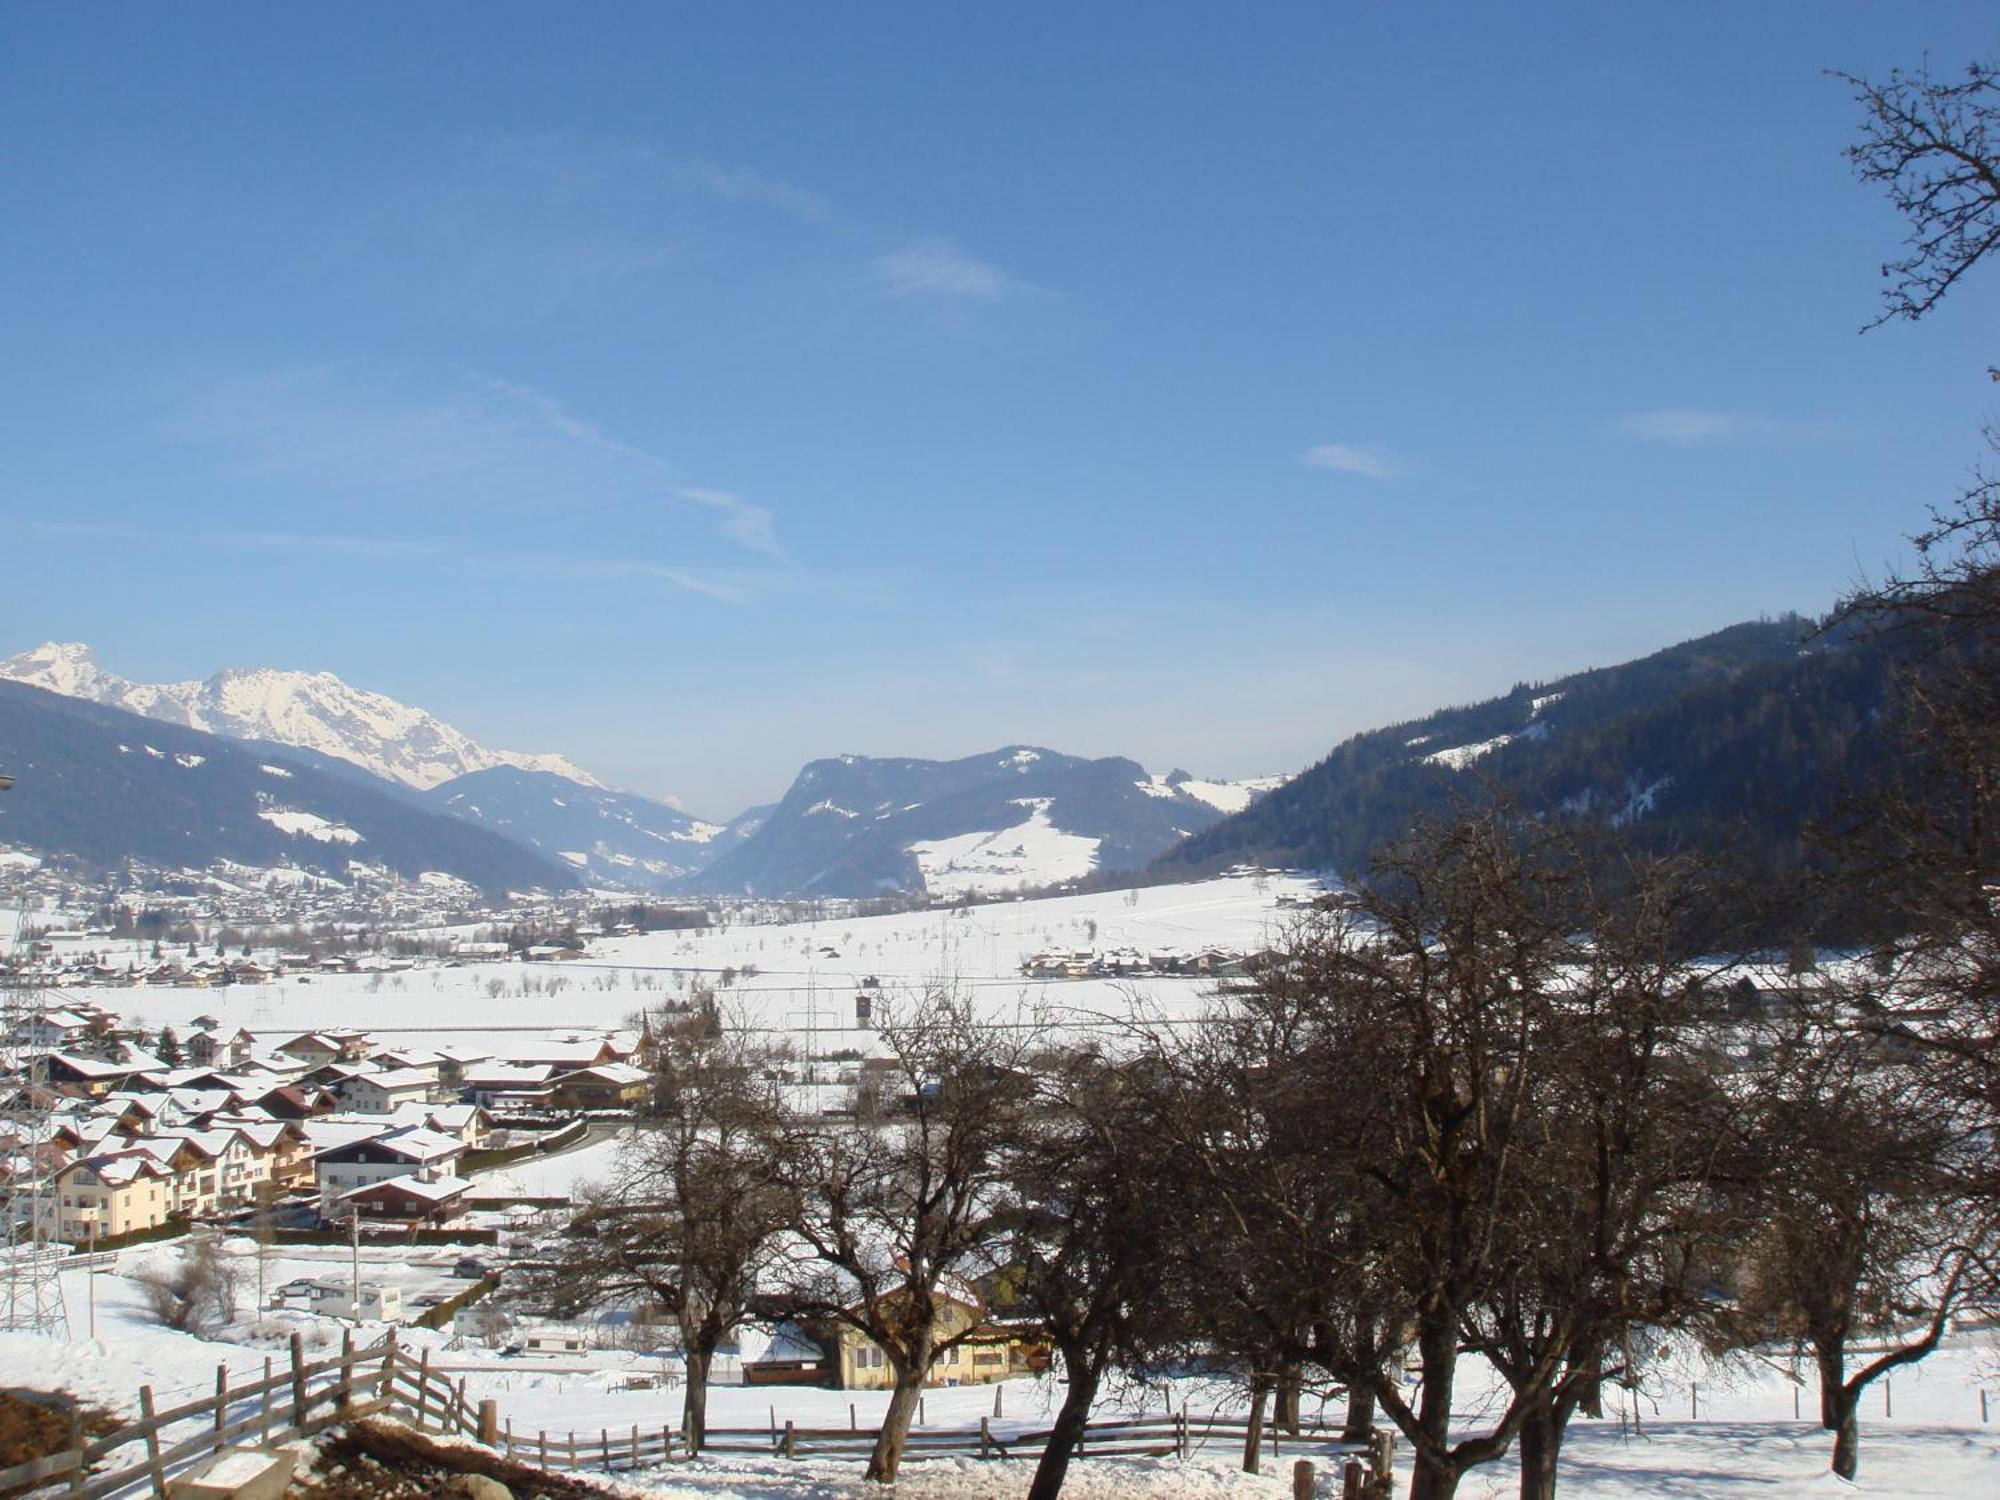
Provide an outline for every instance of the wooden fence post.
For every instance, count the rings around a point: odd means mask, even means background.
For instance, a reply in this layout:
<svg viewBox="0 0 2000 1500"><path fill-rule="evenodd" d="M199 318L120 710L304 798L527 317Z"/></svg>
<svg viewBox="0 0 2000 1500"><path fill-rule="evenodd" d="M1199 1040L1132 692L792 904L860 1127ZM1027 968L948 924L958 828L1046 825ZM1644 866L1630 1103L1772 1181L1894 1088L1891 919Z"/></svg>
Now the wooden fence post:
<svg viewBox="0 0 2000 1500"><path fill-rule="evenodd" d="M850 1430L858 1430L858 1420L856 1403L850 1402Z"/></svg>
<svg viewBox="0 0 2000 1500"><path fill-rule="evenodd" d="M1374 1472L1371 1482L1371 1492L1383 1500L1388 1500L1393 1491L1393 1457L1395 1442L1394 1429L1376 1428L1370 1434L1370 1462Z"/></svg>
<svg viewBox="0 0 2000 1500"><path fill-rule="evenodd" d="M216 1401L213 1422L213 1436L212 1447L214 1452L220 1453L224 1445L224 1436L227 1418L228 1397L227 1366L219 1363L216 1376Z"/></svg>
<svg viewBox="0 0 2000 1500"><path fill-rule="evenodd" d="M1368 1470L1360 1460L1350 1460L1344 1467L1341 1500L1367 1500L1370 1484Z"/></svg>
<svg viewBox="0 0 2000 1500"><path fill-rule="evenodd" d="M353 1331L349 1329L343 1329L338 1380L335 1399L336 1411L345 1414L351 1406L352 1396Z"/></svg>
<svg viewBox="0 0 2000 1500"><path fill-rule="evenodd" d="M1315 1480L1315 1467L1312 1461L1305 1459L1295 1461L1293 1469L1293 1481L1292 1486L1293 1500L1313 1500Z"/></svg>
<svg viewBox="0 0 2000 1500"><path fill-rule="evenodd" d="M394 1371L397 1347L394 1329L389 1332L385 1343L379 1387L376 1393L378 1399L386 1403L394 1400Z"/></svg>
<svg viewBox="0 0 2000 1500"><path fill-rule="evenodd" d="M293 1398L293 1426L303 1434L307 1418L307 1397L302 1338L296 1331L290 1337L289 1344Z"/></svg>
<svg viewBox="0 0 2000 1500"><path fill-rule="evenodd" d="M547 1438L546 1430L541 1430L539 1434L540 1462L540 1467L546 1471L548 1467Z"/></svg>
<svg viewBox="0 0 2000 1500"><path fill-rule="evenodd" d="M994 1406L993 1417L1000 1418L1004 1415L1003 1399L1004 1395L1004 1385L996 1382L994 1392Z"/></svg>
<svg viewBox="0 0 2000 1500"><path fill-rule="evenodd" d="M1183 1408L1175 1417L1176 1457L1185 1461L1188 1455L1189 1441L1187 1409L1184 1402Z"/></svg>
<svg viewBox="0 0 2000 1500"><path fill-rule="evenodd" d="M499 1428L497 1400L493 1398L485 1398L480 1401L478 1411L478 1440L488 1446L496 1446Z"/></svg>
<svg viewBox="0 0 2000 1500"><path fill-rule="evenodd" d="M783 1456L789 1459L797 1458L795 1428L793 1419L788 1418L784 1425L783 1448Z"/></svg>
<svg viewBox="0 0 2000 1500"><path fill-rule="evenodd" d="M140 1399L142 1418L147 1425L145 1436L148 1459L148 1469L154 1495L162 1500L166 1495L165 1477L160 1458L160 1446L157 1427L153 1425L155 1406L152 1386L148 1385L141 1386Z"/></svg>
<svg viewBox="0 0 2000 1500"><path fill-rule="evenodd" d="M634 1424L631 1429L631 1461L633 1469L637 1470L641 1466L640 1459L640 1433L638 1425Z"/></svg>
<svg viewBox="0 0 2000 1500"><path fill-rule="evenodd" d="M982 1416L980 1420L979 1456L982 1460L990 1457L991 1438L990 1425L990 1417Z"/></svg>
<svg viewBox="0 0 2000 1500"><path fill-rule="evenodd" d="M269 1442L272 1387L274 1377L273 1360L267 1355L264 1360L262 1390L260 1405L259 1444Z"/></svg>
<svg viewBox="0 0 2000 1500"><path fill-rule="evenodd" d="M75 1466L71 1472L68 1488L69 1495L74 1498L85 1496L86 1464L82 1450L86 1441L79 1407L72 1405L68 1413L68 1447L75 1452L76 1458Z"/></svg>
<svg viewBox="0 0 2000 1500"><path fill-rule="evenodd" d="M608 1435L608 1428L600 1428L600 1441L603 1467L608 1471L611 1463L611 1456Z"/></svg>
<svg viewBox="0 0 2000 1500"><path fill-rule="evenodd" d="M420 1430L424 1425L429 1411L430 1379L430 1351L427 1346L421 1353L418 1373L417 1425Z"/></svg>

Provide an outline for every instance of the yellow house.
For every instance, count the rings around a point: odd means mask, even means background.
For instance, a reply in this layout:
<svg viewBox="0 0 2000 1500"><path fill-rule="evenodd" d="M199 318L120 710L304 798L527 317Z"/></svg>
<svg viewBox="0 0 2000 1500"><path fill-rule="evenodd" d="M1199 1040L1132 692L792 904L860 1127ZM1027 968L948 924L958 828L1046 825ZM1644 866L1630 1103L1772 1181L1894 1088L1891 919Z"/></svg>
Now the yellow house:
<svg viewBox="0 0 2000 1500"><path fill-rule="evenodd" d="M94 1230L99 1238L160 1226L170 1216L173 1173L144 1151L125 1150L80 1159L62 1168L56 1176L57 1236L73 1243L87 1242Z"/></svg>
<svg viewBox="0 0 2000 1500"><path fill-rule="evenodd" d="M1014 1356L1011 1338L1002 1332L992 1339L981 1332L938 1355L926 1377L926 1386L955 1386L998 1381L1023 1371L1023 1362ZM865 1334L842 1321L838 1332L837 1377L840 1388L865 1390L888 1389L894 1386L894 1371L884 1350ZM940 1291L933 1294L938 1306L936 1340L941 1343L982 1326L986 1311L975 1302Z"/></svg>

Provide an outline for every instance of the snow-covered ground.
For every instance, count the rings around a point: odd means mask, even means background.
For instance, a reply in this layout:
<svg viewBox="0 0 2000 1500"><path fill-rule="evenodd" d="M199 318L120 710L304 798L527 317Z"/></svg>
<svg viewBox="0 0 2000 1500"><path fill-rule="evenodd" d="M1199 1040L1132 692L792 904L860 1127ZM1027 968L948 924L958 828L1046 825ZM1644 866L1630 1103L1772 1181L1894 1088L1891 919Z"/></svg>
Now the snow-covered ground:
<svg viewBox="0 0 2000 1500"><path fill-rule="evenodd" d="M487 964L220 989L80 991L80 997L181 1029L203 1011L261 1034L355 1025L410 1044L508 1046L523 1032L607 1027L702 980L752 1023L811 1040L821 1052L873 1046L873 1034L854 1028L854 998L869 980L891 995L941 979L959 985L991 1017L1038 1009L1072 1026L1142 1014L1172 1020L1200 1013L1211 986L1201 979L1029 981L1018 974L1022 958L1048 949L1247 950L1262 946L1290 916L1277 899L1313 888L1298 878L1243 876L1193 884L873 918L652 935L597 943L589 960L558 965ZM1826 1435L1793 1417L1793 1388L1781 1367L1753 1362L1727 1370L1661 1369L1622 1420L1578 1421L1565 1451L1563 1493L1586 1500L1708 1496L1813 1497L1850 1488L1826 1475ZM248 1311L255 1262L246 1262L246 1321L214 1344L157 1328L145 1312L139 1287L123 1273L96 1277L98 1338L86 1338L89 1283L79 1271L64 1277L74 1342L0 1334L0 1381L67 1388L130 1413L140 1384L152 1383L162 1403L211 1390L218 1361L247 1380L298 1326L313 1340L338 1341L337 1325L293 1314L257 1329ZM1967 1500L2000 1493L2000 1426L1980 1425L1981 1383L2000 1422L2000 1351L1985 1333L1962 1338L1921 1367L1895 1375L1891 1416L1879 1387L1867 1400L1859 1493ZM448 1335L413 1332L524 1431L617 1431L678 1421L679 1391L624 1387L662 1362L653 1354L503 1359L487 1348L448 1348ZM1212 1443L1187 1463L1089 1460L1073 1468L1070 1492L1086 1500L1142 1495L1287 1495L1289 1455L1260 1478L1235 1473L1233 1454ZM850 1459L704 1461L644 1477L650 1495L829 1498L865 1493ZM723 1387L711 1399L713 1425L763 1427L775 1417L821 1427L874 1424L887 1401L881 1393ZM559 1196L611 1170L616 1138L600 1137L573 1151L506 1165L481 1183L527 1199ZM1020 1492L1026 1469L952 1459L913 1464L897 1492L936 1500ZM462 1289L447 1276L456 1251L387 1249L365 1251L364 1279L394 1280L410 1299ZM338 1280L349 1272L344 1248L288 1248L265 1266L266 1286L305 1276ZM932 1391L924 1404L930 1426L970 1427L994 1411L992 1387ZM1061 1391L1047 1382L1010 1382L997 1433L1045 1423ZM1121 1396L1126 1408L1156 1411L1186 1403L1195 1420L1235 1397L1215 1387L1187 1385ZM1470 1500L1512 1494L1516 1477L1506 1461L1470 1476L1460 1491ZM1491 1414L1491 1381L1472 1369L1461 1383L1467 1424ZM165 1251L153 1246L120 1255L117 1271L127 1274ZM1688 1380L1699 1381L1699 1415L1690 1418Z"/></svg>
<svg viewBox="0 0 2000 1500"><path fill-rule="evenodd" d="M610 1027L698 982L719 986L726 1005L757 1027L815 1037L822 1050L868 1047L870 1033L854 1028L854 1001L863 979L879 979L890 995L937 981L955 983L995 1018L1032 1008L1076 1025L1146 1012L1182 1017L1205 1009L1210 983L1193 977L1032 981L1019 974L1022 959L1049 948L1197 951L1211 946L1240 951L1263 946L1289 916L1276 900L1316 889L1304 878L1277 874L886 916L653 934L595 942L586 959L557 964L479 963L390 974L319 975L223 988L75 988L61 993L183 1032L202 1013L262 1036L335 1026L366 1028L385 1039L440 1046L498 1032Z"/></svg>
<svg viewBox="0 0 2000 1500"><path fill-rule="evenodd" d="M490 1170L473 1173L474 1197L484 1201L517 1194L522 1199L572 1197L587 1183L607 1181L614 1174L624 1132L616 1132L570 1150L527 1157Z"/></svg>
<svg viewBox="0 0 2000 1500"><path fill-rule="evenodd" d="M1930 1360L1871 1390L1864 1406L1861 1482L1850 1487L1827 1474L1828 1438L1809 1420L1796 1419L1786 1360L1746 1359L1725 1367L1669 1362L1652 1370L1642 1392L1616 1392L1603 1421L1577 1420L1565 1449L1561 1490L1576 1500L1665 1500L1670 1497L1758 1496L1762 1500L1807 1500L1834 1493L1968 1500L2000 1493L2000 1426L1981 1424L1980 1390L2000 1421L2000 1344L1992 1333L1961 1334ZM0 1334L0 1370L8 1384L66 1388L124 1415L135 1412L138 1386L149 1383L162 1406L212 1391L218 1362L238 1381L261 1376L267 1357L282 1364L284 1340L296 1327L314 1348L338 1342L338 1325L298 1314L257 1322L248 1311L255 1261L244 1255L245 1315L224 1341L203 1341L156 1326L130 1273L172 1250L151 1246L119 1255L115 1269L95 1278L98 1338L85 1336L91 1284L80 1270L63 1278L75 1338L65 1345L27 1334ZM402 1338L433 1349L433 1363L465 1378L472 1397L493 1396L518 1436L668 1426L678 1421L680 1394L676 1388L627 1389L634 1374L658 1365L651 1355L610 1356L602 1369L583 1371L575 1356L503 1359L486 1350L453 1346L448 1335L405 1329ZM868 1494L855 1459L767 1459L729 1456L623 1478L635 1494L715 1500L823 1500ZM1293 1453L1267 1460L1263 1476L1242 1475L1232 1443L1201 1441L1190 1460L1085 1460L1073 1467L1069 1492L1084 1500L1134 1496L1285 1496ZM711 1395L711 1425L767 1429L772 1421L835 1427L875 1425L886 1406L886 1393L721 1386ZM896 1493L931 1500L1019 1493L1027 1483L1027 1464L996 1465L955 1458L911 1462ZM1204 1420L1240 1399L1227 1386L1189 1381L1158 1389L1122 1391L1101 1412L1187 1410L1198 1441ZM458 1289L448 1276L450 1251L385 1249L365 1252L364 1278L397 1280L409 1295ZM1046 1424L1062 1392L1053 1381L1017 1380L1002 1387L1003 1416L991 1421L996 1436ZM927 1426L964 1430L993 1415L994 1386L932 1390L924 1400ZM299 1275L339 1279L348 1272L345 1249L316 1247L275 1253L265 1269L268 1286ZM1495 1386L1483 1366L1470 1363L1461 1375L1461 1418L1469 1427L1491 1418ZM1510 1460L1473 1472L1459 1492L1471 1500L1512 1495L1516 1480ZM1810 1416L1814 1393L1808 1383L1799 1408Z"/></svg>

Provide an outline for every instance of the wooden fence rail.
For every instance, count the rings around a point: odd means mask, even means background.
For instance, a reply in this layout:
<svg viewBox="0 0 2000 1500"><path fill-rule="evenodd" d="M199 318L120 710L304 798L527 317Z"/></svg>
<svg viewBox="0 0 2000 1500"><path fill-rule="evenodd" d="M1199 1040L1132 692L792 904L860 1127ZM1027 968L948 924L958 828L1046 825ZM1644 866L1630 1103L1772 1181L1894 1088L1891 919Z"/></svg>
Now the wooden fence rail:
<svg viewBox="0 0 2000 1500"><path fill-rule="evenodd" d="M235 1443L281 1441L313 1435L331 1425L387 1412L426 1432L468 1436L542 1469L629 1471L657 1466L688 1455L683 1435L672 1426L601 1428L595 1433L522 1433L499 1421L494 1401L469 1401L464 1382L431 1368L431 1352L399 1345L393 1331L376 1343L357 1348L347 1333L338 1354L307 1361L299 1335L291 1337L288 1360L265 1359L263 1376L232 1385L228 1368L218 1366L214 1393L161 1409L150 1386L140 1388L141 1419L85 1443L76 1427L71 1448L0 1470L0 1494L38 1489L85 1500L146 1492L164 1498L171 1475ZM1248 1428L1241 1420L1192 1419L1185 1412L1113 1418L1088 1423L1076 1457L1186 1456L1210 1440L1245 1442ZM768 1428L710 1428L704 1451L788 1457L824 1456L865 1457L880 1429L804 1427L773 1422ZM976 1428L913 1428L904 1451L911 1459L955 1455L998 1461L1039 1457L1051 1434L1047 1428L1008 1428L983 1418ZM1365 1461L1372 1472L1386 1472L1387 1445L1344 1443L1335 1427L1282 1433L1266 1427L1260 1451Z"/></svg>

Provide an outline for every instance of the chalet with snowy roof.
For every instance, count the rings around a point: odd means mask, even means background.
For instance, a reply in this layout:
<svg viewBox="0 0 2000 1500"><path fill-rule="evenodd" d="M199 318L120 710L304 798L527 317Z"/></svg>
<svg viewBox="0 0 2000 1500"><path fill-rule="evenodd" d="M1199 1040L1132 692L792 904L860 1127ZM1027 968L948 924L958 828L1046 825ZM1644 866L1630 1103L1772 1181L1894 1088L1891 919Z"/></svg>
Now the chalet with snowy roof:
<svg viewBox="0 0 2000 1500"><path fill-rule="evenodd" d="M211 1029L197 1030L184 1042L184 1052L190 1064L201 1067L233 1067L251 1062L255 1037L245 1029L238 1028L230 1034Z"/></svg>
<svg viewBox="0 0 2000 1500"><path fill-rule="evenodd" d="M419 1069L400 1069L351 1075L336 1086L335 1091L345 1109L353 1112L371 1114L389 1114L402 1105L429 1103L438 1085L434 1073Z"/></svg>
<svg viewBox="0 0 2000 1500"><path fill-rule="evenodd" d="M112 1062L71 1052L51 1053L44 1062L45 1076L51 1085L76 1093L101 1097L143 1074L150 1068L157 1069L160 1065L156 1058L141 1057L123 1062Z"/></svg>
<svg viewBox="0 0 2000 1500"><path fill-rule="evenodd" d="M55 1174L56 1235L74 1244L154 1228L166 1223L172 1212L172 1172L147 1151L129 1149L84 1157L63 1167Z"/></svg>
<svg viewBox="0 0 2000 1500"><path fill-rule="evenodd" d="M276 1051L309 1067L316 1067L335 1062L357 1064L365 1060L372 1048L371 1040L365 1033L357 1031L331 1031L300 1034L279 1045Z"/></svg>
<svg viewBox="0 0 2000 1500"><path fill-rule="evenodd" d="M982 1302L970 1287L956 1286L935 1292L938 1341L959 1340L939 1355L925 1379L928 1386L983 1384L1047 1370L1049 1363L1048 1340L1031 1324L1009 1324L989 1320ZM844 1320L831 1332L835 1347L833 1372L840 1389L892 1389L896 1377L883 1348ZM901 1293L891 1290L884 1300L892 1303Z"/></svg>
<svg viewBox="0 0 2000 1500"><path fill-rule="evenodd" d="M629 1109L647 1098L651 1076L645 1070L627 1063L611 1062L556 1075L549 1084L549 1107L560 1110Z"/></svg>
<svg viewBox="0 0 2000 1500"><path fill-rule="evenodd" d="M302 1127L296 1121L248 1118L212 1119L210 1128L232 1130L242 1143L253 1165L247 1180L253 1201L261 1184L269 1183L274 1192L285 1193L311 1188L314 1183L313 1149Z"/></svg>
<svg viewBox="0 0 2000 1500"><path fill-rule="evenodd" d="M253 1102L256 1107L277 1118L295 1120L303 1120L336 1112L339 1106L336 1096L329 1090L309 1085L287 1083L267 1090L257 1096Z"/></svg>
<svg viewBox="0 0 2000 1500"><path fill-rule="evenodd" d="M436 1052L439 1083L448 1089L455 1090L462 1088L467 1070L492 1061L492 1053L456 1048L443 1048Z"/></svg>
<svg viewBox="0 0 2000 1500"><path fill-rule="evenodd" d="M466 1147L458 1137L420 1127L404 1127L318 1151L314 1158L315 1177L322 1202L322 1214L352 1189L400 1176L444 1177L452 1174Z"/></svg>
<svg viewBox="0 0 2000 1500"><path fill-rule="evenodd" d="M392 1128L415 1125L458 1137L468 1149L480 1149L491 1134L491 1118L483 1107L471 1103L421 1104L410 1103L398 1106L388 1117Z"/></svg>
<svg viewBox="0 0 2000 1500"><path fill-rule="evenodd" d="M326 1213L328 1218L343 1219L352 1212L366 1222L414 1228L445 1226L463 1214L473 1183L468 1179L450 1174L427 1178L410 1174L370 1183L343 1193Z"/></svg>
<svg viewBox="0 0 2000 1500"><path fill-rule="evenodd" d="M618 1036L592 1035L553 1036L541 1041L526 1041L512 1044L493 1061L527 1065L546 1065L558 1071L571 1071L604 1063L629 1061L638 1047L638 1037L629 1033Z"/></svg>
<svg viewBox="0 0 2000 1500"><path fill-rule="evenodd" d="M542 1109L548 1107L552 1081L558 1070L547 1064L519 1064L488 1062L467 1069L462 1088L471 1101L495 1113L523 1109Z"/></svg>
<svg viewBox="0 0 2000 1500"><path fill-rule="evenodd" d="M50 1051L64 1051L86 1046L91 1039L93 1026L100 1023L101 1017L78 1009L65 1008L48 1010L38 1016L30 1016L20 1027L20 1042L26 1047Z"/></svg>

